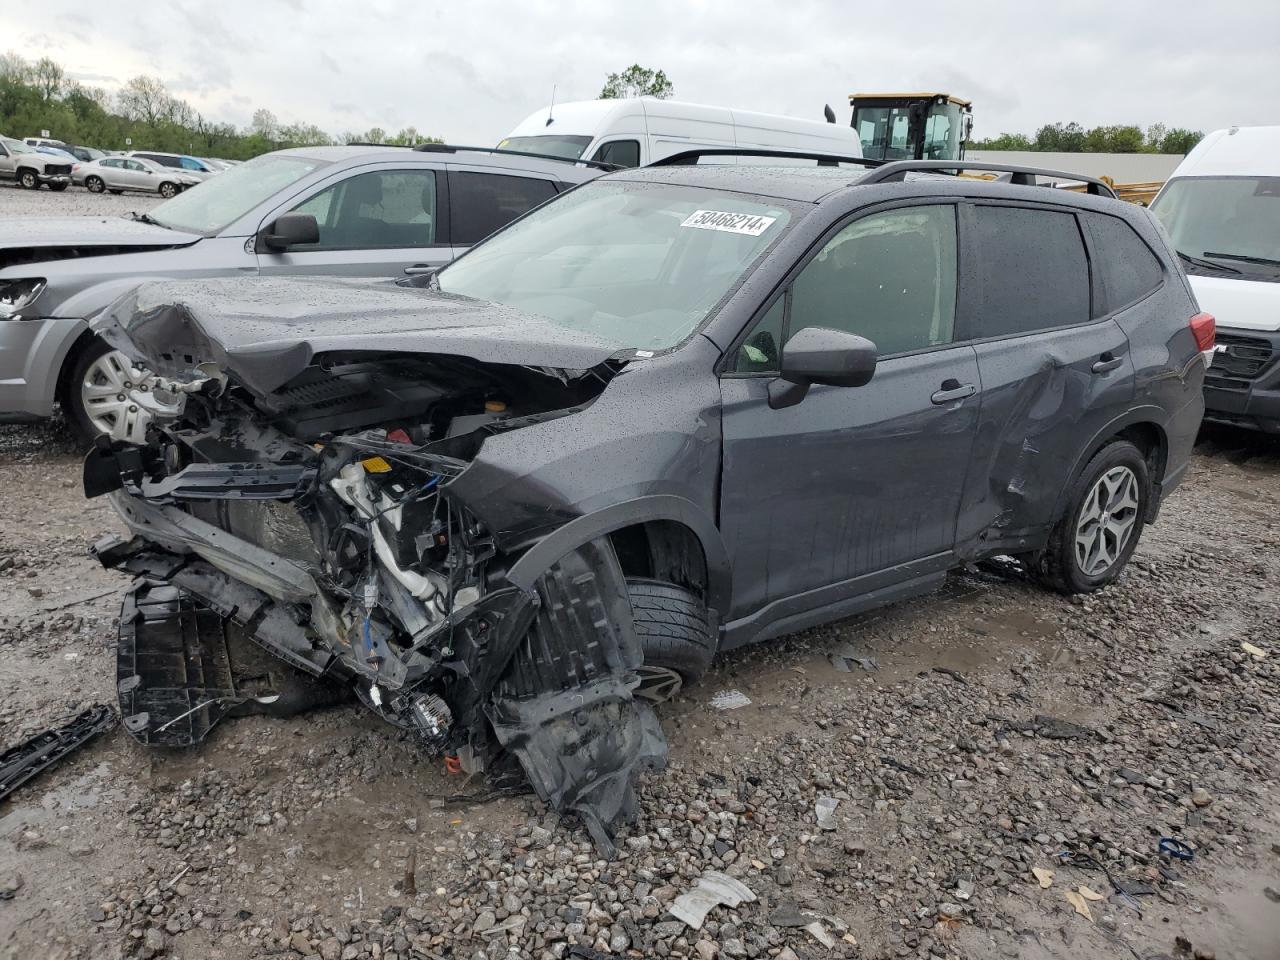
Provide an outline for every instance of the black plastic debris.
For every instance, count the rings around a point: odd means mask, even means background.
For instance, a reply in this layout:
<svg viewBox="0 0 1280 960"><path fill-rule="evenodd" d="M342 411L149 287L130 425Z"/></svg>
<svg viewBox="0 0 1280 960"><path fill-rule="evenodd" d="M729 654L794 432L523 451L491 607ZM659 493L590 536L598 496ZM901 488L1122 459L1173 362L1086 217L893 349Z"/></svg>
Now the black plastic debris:
<svg viewBox="0 0 1280 960"><path fill-rule="evenodd" d="M220 719L245 699L235 687L227 645L227 624L225 619L176 586L139 579L123 600L117 656L117 686L123 725L128 733L143 744L177 747L199 743Z"/></svg>
<svg viewBox="0 0 1280 960"><path fill-rule="evenodd" d="M115 713L108 705L96 705L83 712L62 727L45 731L0 754L0 800L4 799L18 787L115 724Z"/></svg>

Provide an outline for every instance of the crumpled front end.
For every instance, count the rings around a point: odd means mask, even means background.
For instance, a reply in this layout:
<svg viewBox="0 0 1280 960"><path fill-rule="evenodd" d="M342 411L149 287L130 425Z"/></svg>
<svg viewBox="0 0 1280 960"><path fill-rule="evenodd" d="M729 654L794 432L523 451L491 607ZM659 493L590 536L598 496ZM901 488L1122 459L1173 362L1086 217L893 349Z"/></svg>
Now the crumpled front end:
<svg viewBox="0 0 1280 960"><path fill-rule="evenodd" d="M186 745L198 742L231 708L280 696L273 686L240 670L232 631L289 665L292 676L343 685L388 722L415 733L424 749L469 772L484 770L503 784L521 769L539 796L558 810L578 812L601 846L611 851L610 826L631 814L636 771L665 761L666 744L650 705L634 697L641 658L622 569L608 539L593 541L560 559L527 591L506 581L514 557L503 554L476 507L451 493L489 436L576 413L594 401L618 368L605 363L588 371L522 367L442 354L326 354L272 392L245 389L232 370L206 368L188 379L180 410L152 422L145 445L102 440L85 461L86 494L110 496L133 537L108 539L95 548L102 563L140 578L122 614L119 683L125 727L145 744Z"/></svg>

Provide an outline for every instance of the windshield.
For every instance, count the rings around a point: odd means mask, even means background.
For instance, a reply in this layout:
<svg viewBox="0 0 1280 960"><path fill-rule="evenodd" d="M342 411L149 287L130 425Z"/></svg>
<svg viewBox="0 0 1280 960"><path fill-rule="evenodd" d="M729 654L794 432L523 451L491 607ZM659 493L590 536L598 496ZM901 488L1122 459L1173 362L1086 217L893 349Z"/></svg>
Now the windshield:
<svg viewBox="0 0 1280 960"><path fill-rule="evenodd" d="M542 136L516 137L503 139L498 145L499 149L519 151L566 159L580 159L585 149L594 139L590 136L546 135Z"/></svg>
<svg viewBox="0 0 1280 960"><path fill-rule="evenodd" d="M186 191L153 209L151 217L162 226L198 233L215 234L276 193L327 163L313 158L267 154L246 162L200 184L199 189Z"/></svg>
<svg viewBox="0 0 1280 960"><path fill-rule="evenodd" d="M1280 276L1280 177L1190 177L1171 181L1150 208L1167 229L1176 251L1207 262L1188 272L1213 272L1215 264L1220 265L1222 274L1271 279Z"/></svg>
<svg viewBox="0 0 1280 960"><path fill-rule="evenodd" d="M441 290L508 305L570 329L587 332L622 349L662 350L676 345L690 335L769 247L783 235L796 207L776 200L703 188L611 180L592 182L549 203L478 246L436 275Z"/></svg>
<svg viewBox="0 0 1280 960"><path fill-rule="evenodd" d="M4 145L8 148L11 153L16 154L34 153L36 150L23 142L14 140L3 140Z"/></svg>

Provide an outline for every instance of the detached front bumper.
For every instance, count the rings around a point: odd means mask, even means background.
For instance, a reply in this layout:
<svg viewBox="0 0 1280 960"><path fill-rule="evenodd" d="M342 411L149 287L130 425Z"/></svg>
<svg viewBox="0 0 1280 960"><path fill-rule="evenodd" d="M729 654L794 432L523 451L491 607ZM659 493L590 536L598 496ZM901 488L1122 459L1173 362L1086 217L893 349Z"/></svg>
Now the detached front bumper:
<svg viewBox="0 0 1280 960"><path fill-rule="evenodd" d="M1217 346L1205 379L1205 419L1280 435L1280 332L1256 331L1219 327Z"/></svg>
<svg viewBox="0 0 1280 960"><path fill-rule="evenodd" d="M67 174L47 174L41 173L37 175L37 180L42 184L50 185L63 184L69 184L73 181L71 175Z"/></svg>

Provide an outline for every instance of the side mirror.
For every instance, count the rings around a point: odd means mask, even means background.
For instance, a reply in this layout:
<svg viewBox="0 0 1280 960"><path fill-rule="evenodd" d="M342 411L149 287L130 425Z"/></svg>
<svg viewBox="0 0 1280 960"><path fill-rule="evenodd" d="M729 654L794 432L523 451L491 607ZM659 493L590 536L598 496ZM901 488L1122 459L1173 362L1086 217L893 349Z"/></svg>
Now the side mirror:
<svg viewBox="0 0 1280 960"><path fill-rule="evenodd" d="M268 250L278 252L287 251L291 246L318 243L320 239L317 219L314 215L295 212L291 212L282 215L260 234L261 243Z"/></svg>
<svg viewBox="0 0 1280 960"><path fill-rule="evenodd" d="M781 376L769 385L769 405L776 409L799 403L814 383L844 387L856 387L864 385L872 379L877 363L877 347L870 340L848 332L819 327L806 327L794 334L783 347L781 359Z"/></svg>

